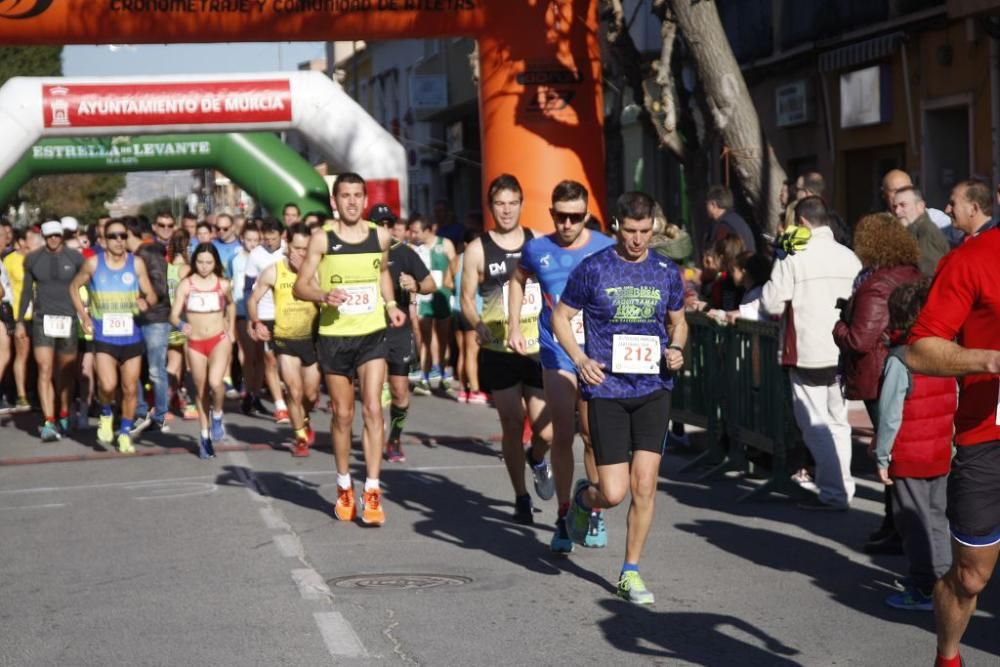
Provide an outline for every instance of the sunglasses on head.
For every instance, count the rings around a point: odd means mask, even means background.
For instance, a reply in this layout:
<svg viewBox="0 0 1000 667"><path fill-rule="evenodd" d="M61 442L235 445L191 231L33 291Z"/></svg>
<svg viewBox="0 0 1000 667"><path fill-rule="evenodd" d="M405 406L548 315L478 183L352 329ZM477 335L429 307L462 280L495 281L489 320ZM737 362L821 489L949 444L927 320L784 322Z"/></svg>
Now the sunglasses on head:
<svg viewBox="0 0 1000 667"><path fill-rule="evenodd" d="M562 212L555 209L550 209L551 215L555 221L567 220L574 224L578 224L584 222L588 216L587 212Z"/></svg>
<svg viewBox="0 0 1000 667"><path fill-rule="evenodd" d="M127 240L127 233L123 232L121 233L115 233L105 234L105 240L115 240L122 241Z"/></svg>

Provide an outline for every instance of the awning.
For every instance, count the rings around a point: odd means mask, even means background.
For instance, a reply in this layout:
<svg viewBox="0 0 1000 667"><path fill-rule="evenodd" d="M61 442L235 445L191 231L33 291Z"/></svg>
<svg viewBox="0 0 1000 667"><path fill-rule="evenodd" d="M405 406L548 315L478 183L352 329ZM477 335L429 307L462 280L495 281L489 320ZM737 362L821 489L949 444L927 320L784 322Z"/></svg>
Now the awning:
<svg viewBox="0 0 1000 667"><path fill-rule="evenodd" d="M819 59L819 72L827 72L852 68L891 56L905 38L905 34L901 32L897 32L883 35L852 44L820 54Z"/></svg>

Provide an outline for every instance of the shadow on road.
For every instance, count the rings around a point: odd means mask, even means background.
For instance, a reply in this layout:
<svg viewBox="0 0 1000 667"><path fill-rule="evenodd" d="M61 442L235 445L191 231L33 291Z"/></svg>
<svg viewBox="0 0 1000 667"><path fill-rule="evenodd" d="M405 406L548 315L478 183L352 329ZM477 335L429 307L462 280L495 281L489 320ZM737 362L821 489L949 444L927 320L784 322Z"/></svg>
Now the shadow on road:
<svg viewBox="0 0 1000 667"><path fill-rule="evenodd" d="M433 447L441 446L463 452L498 458L500 457L500 449L489 442L480 438L459 436L433 435L421 432L404 431L403 442L405 446L407 439L414 439L424 446Z"/></svg>
<svg viewBox="0 0 1000 667"><path fill-rule="evenodd" d="M809 577L812 583L829 595L830 600L862 613L888 622L924 628L931 635L928 639L928 653L933 650L934 619L932 613L900 611L887 607L883 599L894 591L891 587L892 576L875 567L856 562L825 545L770 530L749 527L732 522L700 520L693 523L676 525L677 529L698 535L717 548L761 566L784 572L798 573ZM962 643L994 654L997 650L995 618L973 617ZM900 557L895 561L905 568L905 563Z"/></svg>
<svg viewBox="0 0 1000 667"><path fill-rule="evenodd" d="M222 486L231 486L246 487L256 479L256 491L263 495L308 509L317 511L331 519L333 514L332 500L325 499L318 491L319 485L299 477L277 472L250 470L242 466L226 465L216 479L215 484Z"/></svg>
<svg viewBox="0 0 1000 667"><path fill-rule="evenodd" d="M402 508L423 516L414 523L413 528L417 533L462 549L481 551L539 574L552 575L568 574L590 582L607 591L612 591L610 583L596 574L582 568L570 558L556 556L549 551L547 540L553 528L546 526L540 529L544 531L543 540L537 533L539 526L531 527L520 525L512 522L513 503L488 497L477 491L465 487L439 474L404 470L383 470L386 497Z"/></svg>
<svg viewBox="0 0 1000 667"><path fill-rule="evenodd" d="M731 665L773 667L794 666L800 663L788 658L801 652L788 646L748 622L733 616L700 612L660 612L648 607L642 607L619 600L601 600L600 605L612 615L598 622L607 642L618 650L653 658L666 658L702 665ZM756 644L735 638L733 632L758 640Z"/></svg>

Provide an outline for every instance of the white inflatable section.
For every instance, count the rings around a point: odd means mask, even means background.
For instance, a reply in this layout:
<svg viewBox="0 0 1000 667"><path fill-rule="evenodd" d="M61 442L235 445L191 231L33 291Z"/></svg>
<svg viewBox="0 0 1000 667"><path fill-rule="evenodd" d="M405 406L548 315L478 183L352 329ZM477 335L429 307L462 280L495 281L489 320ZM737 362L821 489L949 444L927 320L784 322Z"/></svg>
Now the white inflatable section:
<svg viewBox="0 0 1000 667"><path fill-rule="evenodd" d="M97 136L195 132L221 132L298 130L329 160L335 172L355 171L368 180L398 181L401 215L407 216L407 162L405 150L395 137L383 128L336 83L318 71L301 72L139 77L11 78L0 89L0 174L5 174L40 138L54 136ZM196 122L184 124L46 127L42 86L60 86L68 88L87 85L125 87L129 85L213 83L241 82L287 82L291 100L291 120L279 122Z"/></svg>

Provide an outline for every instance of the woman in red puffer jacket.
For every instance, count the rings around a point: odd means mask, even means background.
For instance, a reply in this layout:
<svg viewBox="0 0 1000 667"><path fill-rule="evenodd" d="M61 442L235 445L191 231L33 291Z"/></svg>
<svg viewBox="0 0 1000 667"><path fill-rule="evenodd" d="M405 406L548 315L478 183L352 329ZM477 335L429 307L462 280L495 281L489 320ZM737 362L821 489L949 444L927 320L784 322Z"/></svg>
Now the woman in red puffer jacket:
<svg viewBox="0 0 1000 667"><path fill-rule="evenodd" d="M855 291L842 310L841 320L837 322L833 330L834 339L841 351L841 362L847 400L864 400L873 424L878 424L876 411L880 380L888 352L888 299L895 288L903 284L915 282L922 277L917 265L919 250L917 243L896 218L886 212L864 216L857 225L854 240L854 251L862 263L863 269L855 284Z"/></svg>

